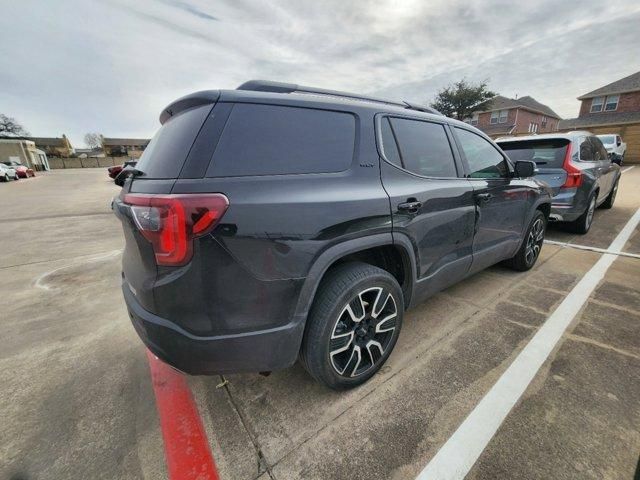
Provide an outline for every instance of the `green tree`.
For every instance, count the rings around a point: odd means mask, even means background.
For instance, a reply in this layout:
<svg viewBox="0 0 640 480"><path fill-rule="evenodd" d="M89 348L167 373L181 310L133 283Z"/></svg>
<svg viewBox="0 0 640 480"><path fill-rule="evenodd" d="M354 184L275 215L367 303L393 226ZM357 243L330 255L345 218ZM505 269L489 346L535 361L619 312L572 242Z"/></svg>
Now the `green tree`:
<svg viewBox="0 0 640 480"><path fill-rule="evenodd" d="M463 120L471 115L475 108L480 104L498 95L488 89L486 81L475 84L467 82L465 78L450 85L439 91L431 105L431 106L445 115L459 120Z"/></svg>

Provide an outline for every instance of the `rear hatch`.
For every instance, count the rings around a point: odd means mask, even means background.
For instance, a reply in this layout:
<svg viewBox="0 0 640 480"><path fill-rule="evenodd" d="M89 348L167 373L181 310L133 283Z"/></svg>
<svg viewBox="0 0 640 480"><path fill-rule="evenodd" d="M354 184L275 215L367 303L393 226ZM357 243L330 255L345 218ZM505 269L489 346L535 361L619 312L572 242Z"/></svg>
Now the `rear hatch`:
<svg viewBox="0 0 640 480"><path fill-rule="evenodd" d="M513 162L520 161L535 161L538 171L536 178L548 184L551 188L554 196L557 195L560 189L565 183L567 179L567 172L565 169L565 161L568 147L571 143L569 139L561 138L542 138L538 139L518 140L507 140L497 142L500 147L509 157Z"/></svg>
<svg viewBox="0 0 640 480"><path fill-rule="evenodd" d="M160 117L162 125L145 150L135 168L137 172L126 181L119 197L114 200L113 209L122 223L125 237L125 248L123 254L123 277L126 285L144 308L151 311L155 309L153 291L155 285L167 271L186 264L190 258L193 238L208 232L218 218L220 210L224 213L226 199L222 196L170 195L174 184L191 162L190 152L217 99L215 95L198 96L194 95L177 101L165 109Z"/></svg>

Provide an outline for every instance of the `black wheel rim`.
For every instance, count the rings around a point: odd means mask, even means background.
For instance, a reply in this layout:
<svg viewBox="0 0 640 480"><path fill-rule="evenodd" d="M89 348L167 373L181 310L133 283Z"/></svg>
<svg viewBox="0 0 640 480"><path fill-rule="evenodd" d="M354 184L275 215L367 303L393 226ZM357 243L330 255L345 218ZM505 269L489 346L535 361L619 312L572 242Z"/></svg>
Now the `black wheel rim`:
<svg viewBox="0 0 640 480"><path fill-rule="evenodd" d="M544 226L544 222L541 218L537 218L531 227L527 238L527 242L525 252L525 260L528 265L532 265L536 260L541 249L544 238L545 229Z"/></svg>
<svg viewBox="0 0 640 480"><path fill-rule="evenodd" d="M335 371L341 376L350 377L356 377L364 374L379 364L387 351L395 332L398 313L395 300L389 291L381 287L372 287L362 291L349 301L341 311L332 329L329 352L330 362Z"/></svg>

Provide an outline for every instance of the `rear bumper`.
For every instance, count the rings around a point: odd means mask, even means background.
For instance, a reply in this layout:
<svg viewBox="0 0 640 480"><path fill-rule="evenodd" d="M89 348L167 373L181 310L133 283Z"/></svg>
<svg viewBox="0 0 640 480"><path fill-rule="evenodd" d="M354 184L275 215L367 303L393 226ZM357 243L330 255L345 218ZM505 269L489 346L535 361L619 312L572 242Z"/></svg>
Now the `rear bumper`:
<svg viewBox="0 0 640 480"><path fill-rule="evenodd" d="M570 188L566 189L560 189L557 194L553 197L549 219L553 221L569 222L574 221L586 210L585 196L581 190L577 188Z"/></svg>
<svg viewBox="0 0 640 480"><path fill-rule="evenodd" d="M298 318L283 326L270 329L231 335L221 335L210 337L201 337L193 335L168 320L155 315L142 308L125 282L122 287L125 300L131 320L136 331L146 346L158 357L175 368L191 375L208 375L230 373L272 371L290 366L296 361L304 328L304 318Z"/></svg>

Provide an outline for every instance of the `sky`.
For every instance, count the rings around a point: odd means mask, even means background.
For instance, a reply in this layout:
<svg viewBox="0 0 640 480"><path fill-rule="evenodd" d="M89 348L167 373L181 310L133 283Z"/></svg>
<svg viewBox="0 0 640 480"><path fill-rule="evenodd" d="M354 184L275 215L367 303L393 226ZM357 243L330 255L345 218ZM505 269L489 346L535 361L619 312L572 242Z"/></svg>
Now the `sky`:
<svg viewBox="0 0 640 480"><path fill-rule="evenodd" d="M86 0L0 0L0 113L16 118L34 136L59 136L65 133L76 147L83 147L84 133L97 132L109 137L150 137L159 126L159 112L175 99L198 90L234 88L248 79L268 79L383 96L428 104L440 89L462 78L475 82L487 80L490 90L509 97L530 95L567 119L577 116L579 104L575 97L640 70L640 3L636 0L583 1L451 0L415 1L282 0L266 1L232 0L209 1L191 0Z"/></svg>

